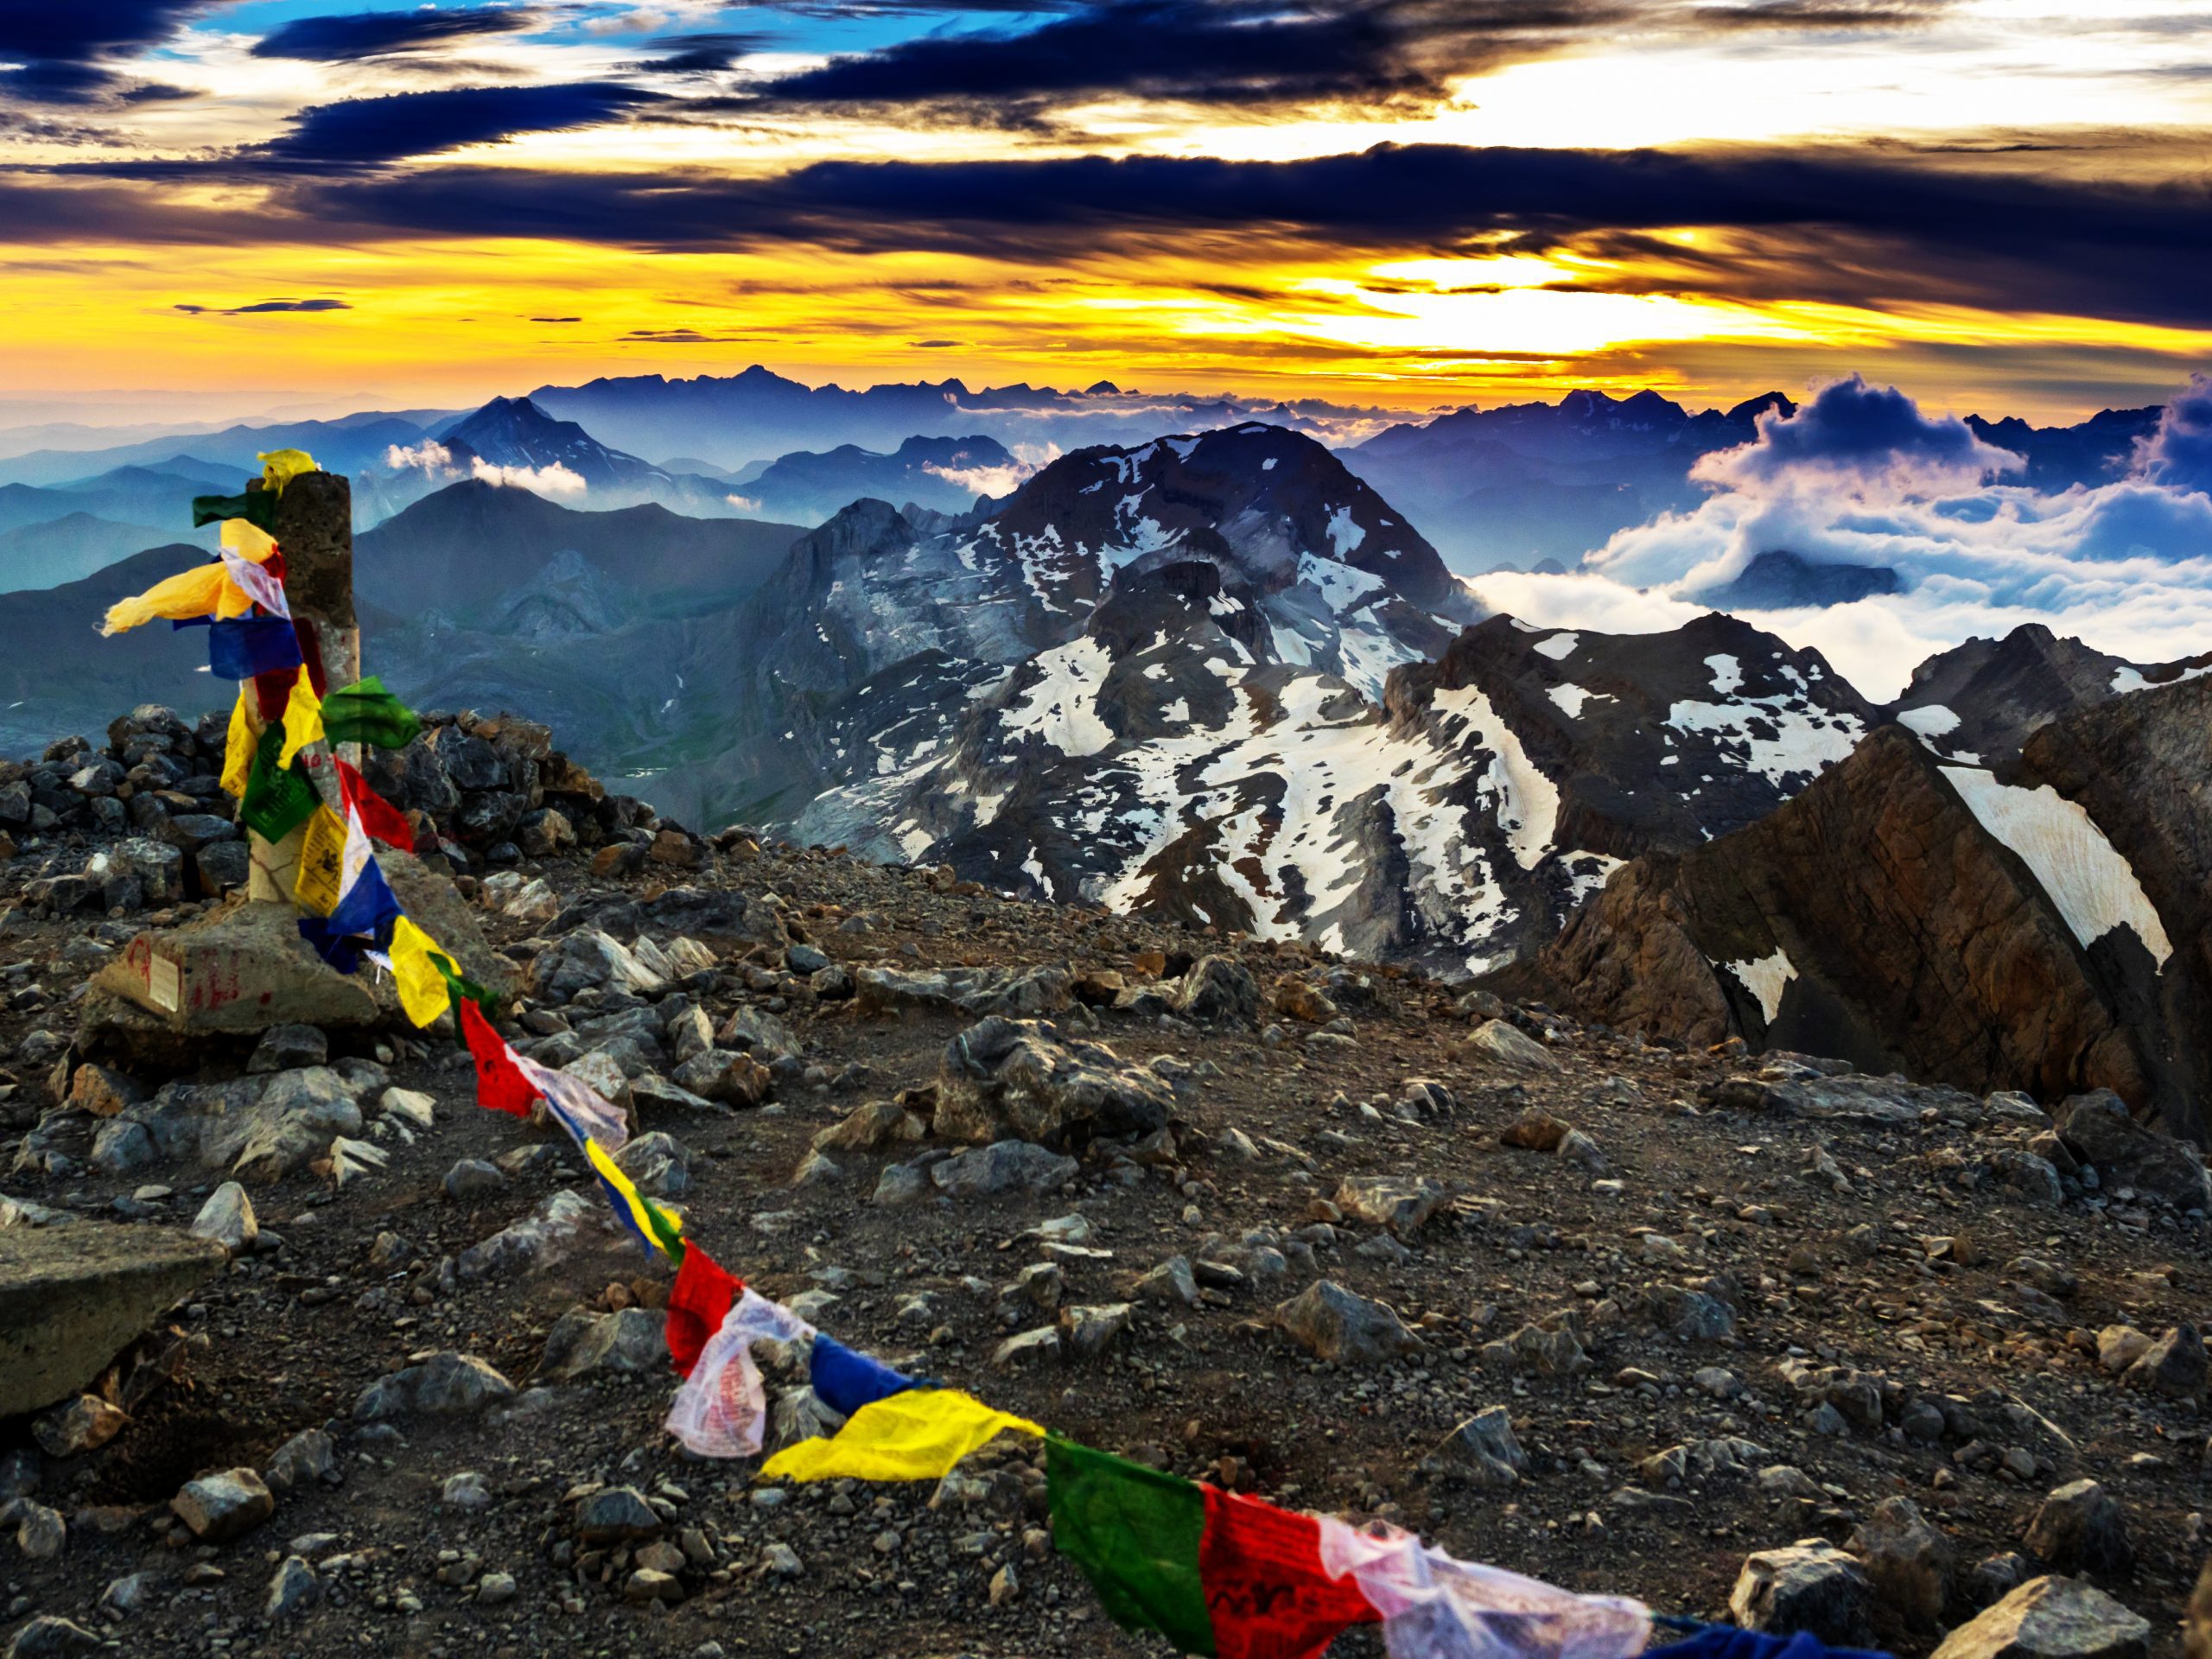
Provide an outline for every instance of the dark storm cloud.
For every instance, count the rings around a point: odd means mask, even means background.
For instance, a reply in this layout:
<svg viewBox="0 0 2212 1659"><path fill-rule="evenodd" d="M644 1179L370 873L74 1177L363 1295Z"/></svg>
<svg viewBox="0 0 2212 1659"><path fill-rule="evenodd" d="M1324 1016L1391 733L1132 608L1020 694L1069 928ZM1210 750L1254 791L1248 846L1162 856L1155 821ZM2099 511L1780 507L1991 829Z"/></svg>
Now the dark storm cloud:
<svg viewBox="0 0 2212 1659"><path fill-rule="evenodd" d="M1015 119L1043 105L1092 95L1147 97L1206 104L1259 105L1441 98L1454 78L1548 55L1624 25L1656 34L1890 32L1927 21L1950 0L1761 0L1745 5L1655 5L1626 0L1327 0L1287 8L1276 0L1103 0L1020 32L935 32L783 77L761 89L767 100L792 104L955 104L974 114Z"/></svg>
<svg viewBox="0 0 2212 1659"><path fill-rule="evenodd" d="M726 70L738 59L758 48L764 42L764 36L732 33L702 33L656 38L644 43L645 49L666 51L668 55L645 60L635 66L642 71L663 73L702 73Z"/></svg>
<svg viewBox="0 0 2212 1659"><path fill-rule="evenodd" d="M300 299L271 299L235 307L212 307L194 303L177 303L171 308L188 315L231 316L276 313L320 313L353 309L348 302L331 298Z"/></svg>
<svg viewBox="0 0 2212 1659"><path fill-rule="evenodd" d="M235 158L247 167L266 161L295 168L348 168L428 155L467 144L499 141L527 132L557 130L596 124L659 100L657 94L610 81L559 85L449 88L313 106L302 111L289 132Z"/></svg>
<svg viewBox="0 0 2212 1659"><path fill-rule="evenodd" d="M215 0L78 0L78 3L49 3L45 0L8 0L0 6L0 58L79 62L111 54L148 47L165 39L177 26L210 10Z"/></svg>
<svg viewBox="0 0 2212 1659"><path fill-rule="evenodd" d="M779 103L959 103L964 105L1024 105L1096 94L1164 98L1215 104L1263 104L1440 95L1446 77L1552 50L1560 40L1624 16L1629 8L1615 0L1365 0L1287 10L1271 0L1109 0L1017 34L932 34L781 78L763 88L763 97Z"/></svg>
<svg viewBox="0 0 2212 1659"><path fill-rule="evenodd" d="M213 0L97 0L96 3L47 3L45 0L0 0L0 59L17 67L0 73L0 97L28 103L73 107L112 106L192 96L181 90L145 81L112 66L107 60L159 43L184 22L208 10Z"/></svg>
<svg viewBox="0 0 2212 1659"><path fill-rule="evenodd" d="M192 98L196 95L184 89L143 80L99 63L35 60L16 69L0 71L0 97L35 104L76 108L122 106Z"/></svg>
<svg viewBox="0 0 2212 1659"><path fill-rule="evenodd" d="M527 6L490 5L465 10L353 13L297 18L281 25L254 44L252 56L334 61L417 51L479 36L518 32L539 26L546 16L540 9Z"/></svg>
<svg viewBox="0 0 2212 1659"><path fill-rule="evenodd" d="M435 234L503 233L670 249L743 248L797 238L862 253L916 250L968 253L1023 263L1103 254L1129 243L1174 246L1211 232L1363 250L1463 251L1478 238L1519 237L1527 246L1694 226L1753 232L1747 244L1832 241L1856 251L1834 271L1834 259L1704 253L1700 292L1772 281L1798 294L1874 303L1940 278L1953 299L2035 309L2212 323L2212 295L2200 281L2202 257L2212 252L2212 187L2199 180L2154 186L1953 169L1854 150L1687 154L1381 145L1357 155L1276 162L1156 157L817 164L766 181L660 175L559 175L517 169L441 168L433 175L304 182L287 193L295 210L326 223ZM1651 249L1683 263L1683 250L1653 241Z"/></svg>

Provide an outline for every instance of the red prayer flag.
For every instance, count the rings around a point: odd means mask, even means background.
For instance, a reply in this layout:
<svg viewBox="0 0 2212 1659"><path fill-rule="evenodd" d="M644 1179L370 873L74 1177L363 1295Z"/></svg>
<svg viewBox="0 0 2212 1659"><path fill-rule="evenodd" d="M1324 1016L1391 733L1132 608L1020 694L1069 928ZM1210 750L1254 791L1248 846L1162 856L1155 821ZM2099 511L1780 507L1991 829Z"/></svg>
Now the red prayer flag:
<svg viewBox="0 0 2212 1659"><path fill-rule="evenodd" d="M511 1052L472 999L456 999L465 1039L476 1068L479 1106L523 1117L529 1117L538 1093L516 1064Z"/></svg>
<svg viewBox="0 0 2212 1659"><path fill-rule="evenodd" d="M743 1282L721 1268L696 1241L687 1241L683 1256L667 1303L665 1338L677 1372L689 1378L697 1363L705 1345L724 1321L734 1300L744 1291Z"/></svg>
<svg viewBox="0 0 2212 1659"><path fill-rule="evenodd" d="M253 680L257 706L264 728L280 724L298 677L298 669L296 665L268 671L255 677Z"/></svg>
<svg viewBox="0 0 2212 1659"><path fill-rule="evenodd" d="M318 629L309 618L295 614L292 624L309 677L310 686L319 700L327 696L328 689L326 669L320 646Z"/></svg>
<svg viewBox="0 0 2212 1659"><path fill-rule="evenodd" d="M1206 1485L1205 1530L1200 1546L1200 1579L1211 1615L1217 1659L1318 1659L1344 1629L1355 1623L1379 1622L1381 1617L1351 1578L1332 1579L1322 1565L1317 1519Z"/></svg>
<svg viewBox="0 0 2212 1659"><path fill-rule="evenodd" d="M342 759L336 759L341 798L357 811L364 831L372 837L407 852L415 850L412 828L405 816L370 786L359 771Z"/></svg>

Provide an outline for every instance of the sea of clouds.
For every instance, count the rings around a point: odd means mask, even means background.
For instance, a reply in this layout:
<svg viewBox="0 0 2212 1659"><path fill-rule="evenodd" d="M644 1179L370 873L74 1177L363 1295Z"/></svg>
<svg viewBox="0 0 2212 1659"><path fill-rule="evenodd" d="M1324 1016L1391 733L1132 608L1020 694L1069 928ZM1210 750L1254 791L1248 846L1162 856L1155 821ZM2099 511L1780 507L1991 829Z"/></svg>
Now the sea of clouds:
<svg viewBox="0 0 2212 1659"><path fill-rule="evenodd" d="M1707 608L1696 597L1729 582L1762 552L1786 550L1813 563L1885 568L1897 572L1901 590L1838 606L1738 613L1798 645L1818 649L1871 699L1891 699L1925 657L1975 635L1998 637L2026 622L2042 622L2108 652L2150 664L2212 650L2212 379L2199 373L2167 404L2160 423L2105 483L2047 493L2007 480L2023 471L2022 457L1985 442L1956 417L1928 416L1905 394L1854 376L1822 385L1794 415L1763 414L1753 442L1701 458L1691 475L1711 493L1699 505L1618 533L1566 576L1500 572L1471 580L1481 602L1536 624L1628 633L1670 628Z"/></svg>

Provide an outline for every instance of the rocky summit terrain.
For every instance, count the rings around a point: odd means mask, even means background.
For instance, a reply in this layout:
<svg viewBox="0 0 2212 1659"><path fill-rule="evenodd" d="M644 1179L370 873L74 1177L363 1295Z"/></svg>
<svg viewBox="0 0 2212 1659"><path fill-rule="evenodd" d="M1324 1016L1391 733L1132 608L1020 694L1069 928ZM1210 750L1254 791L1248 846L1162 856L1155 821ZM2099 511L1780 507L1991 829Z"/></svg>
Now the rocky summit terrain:
<svg viewBox="0 0 2212 1659"><path fill-rule="evenodd" d="M1685 1613L1948 1659L2171 1653L2204 1553L2206 1187L2201 1164L2100 1095L1980 1094L1722 1039L1692 1046L1280 939L1010 896L941 868L880 864L730 827L703 839L551 762L543 728L455 715L385 785L417 813L426 867L443 869L520 986L501 1027L521 1050L587 1078L632 1116L624 1166L726 1266L845 1342L1103 1448L1290 1505L1401 1522L1457 1554ZM174 889L90 863L194 817L205 735L141 709L109 740L29 770L14 855L1 869L1 1262L117 1236L142 1257L206 1238L206 1280L54 1406L0 1423L7 1652L197 1654L1147 1656L1051 1546L1037 1446L1002 1440L934 1485L754 1484L754 1463L695 1460L662 1431L674 1382L660 1332L669 1276L617 1231L573 1147L554 1129L481 1109L451 1030L282 1027L166 1065L75 1052L79 988L135 933L217 905L203 845ZM774 1444L831 1424L798 1370L770 1363ZM142 809L156 754L185 773Z"/></svg>

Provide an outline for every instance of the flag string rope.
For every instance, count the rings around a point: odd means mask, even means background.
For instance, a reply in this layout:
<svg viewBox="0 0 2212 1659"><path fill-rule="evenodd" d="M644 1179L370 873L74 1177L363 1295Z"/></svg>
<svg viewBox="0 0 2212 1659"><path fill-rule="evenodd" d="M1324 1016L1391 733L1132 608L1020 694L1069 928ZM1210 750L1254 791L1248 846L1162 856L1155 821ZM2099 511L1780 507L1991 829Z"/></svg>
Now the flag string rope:
<svg viewBox="0 0 2212 1659"><path fill-rule="evenodd" d="M1380 1624L1389 1659L1630 1659L1661 1629L1681 1637L1652 1659L1888 1659L1828 1647L1803 1633L1783 1637L1656 1612L1632 1598L1583 1595L1494 1567L1459 1560L1394 1526L1299 1512L1094 1450L931 1379L911 1377L837 1341L720 1267L673 1211L641 1192L615 1158L628 1140L626 1115L579 1079L519 1054L487 1018L496 999L403 911L378 866L372 840L413 850L410 823L334 750L342 741L402 748L421 722L375 679L327 689L312 622L292 617L273 525L283 488L316 464L301 451L264 454L264 488L193 501L194 525L221 522L218 557L111 607L100 632L111 634L157 618L210 626L211 670L242 683L226 738L222 786L238 799L238 820L271 844L303 828L295 884L302 938L333 968L352 974L365 958L391 975L404 1013L419 1028L453 1013L456 1037L473 1058L480 1107L527 1117L543 1110L578 1146L617 1219L646 1253L676 1267L666 1309L666 1342L681 1382L664 1426L699 1456L736 1459L760 1452L767 1411L755 1343L806 1343L809 1392L841 1425L782 1447L760 1465L760 1478L940 1481L969 1455L1009 1432L1044 1441L1054 1548L1077 1562L1116 1624L1162 1634L1181 1652L1226 1659L1316 1659L1352 1624Z"/></svg>

